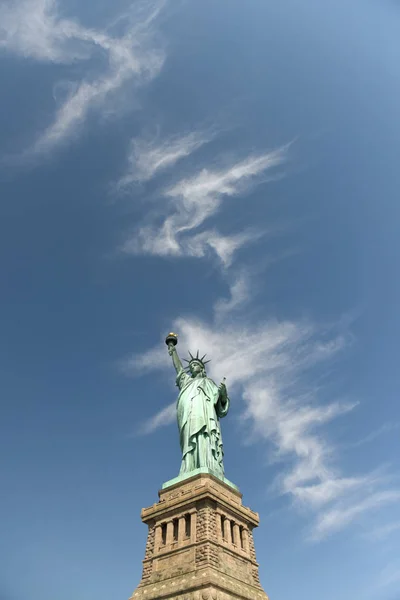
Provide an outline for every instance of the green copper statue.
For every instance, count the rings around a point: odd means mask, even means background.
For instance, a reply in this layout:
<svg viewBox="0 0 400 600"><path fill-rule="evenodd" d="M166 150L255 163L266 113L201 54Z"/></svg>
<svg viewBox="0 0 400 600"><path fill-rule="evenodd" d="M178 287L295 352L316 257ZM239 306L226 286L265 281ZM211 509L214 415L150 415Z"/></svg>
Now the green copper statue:
<svg viewBox="0 0 400 600"><path fill-rule="evenodd" d="M177 338L176 334L170 333L165 340L177 374L176 383L180 391L177 401L177 417L182 455L182 461L180 475L186 474L196 469L206 467L218 477L224 480L223 455L223 447L219 420L228 413L230 403L224 381L218 386L207 376L205 366L208 361L204 361L205 356L199 358L198 351L195 357L190 354L186 373L176 350Z"/></svg>

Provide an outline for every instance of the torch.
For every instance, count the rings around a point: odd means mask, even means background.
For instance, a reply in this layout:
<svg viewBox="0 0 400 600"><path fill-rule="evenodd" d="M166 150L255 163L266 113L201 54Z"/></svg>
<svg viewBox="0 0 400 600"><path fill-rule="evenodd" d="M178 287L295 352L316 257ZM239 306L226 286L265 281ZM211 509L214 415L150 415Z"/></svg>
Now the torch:
<svg viewBox="0 0 400 600"><path fill-rule="evenodd" d="M169 350L170 350L177 345L178 341L178 337L176 333L170 332L167 336L165 342Z"/></svg>

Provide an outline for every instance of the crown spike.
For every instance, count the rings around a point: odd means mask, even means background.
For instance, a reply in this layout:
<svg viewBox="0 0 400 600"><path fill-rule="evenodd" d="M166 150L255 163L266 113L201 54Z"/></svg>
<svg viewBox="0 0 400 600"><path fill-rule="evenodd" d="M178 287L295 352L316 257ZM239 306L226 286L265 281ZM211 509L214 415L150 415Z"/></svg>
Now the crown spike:
<svg viewBox="0 0 400 600"><path fill-rule="evenodd" d="M196 355L193 355L189 350L189 353L190 359L182 359L189 364L183 368L189 371L190 371L190 364L195 361L196 362L200 363L204 368L206 364L210 362L210 360L204 360L206 356L206 354L205 354L200 358L199 350L197 350Z"/></svg>

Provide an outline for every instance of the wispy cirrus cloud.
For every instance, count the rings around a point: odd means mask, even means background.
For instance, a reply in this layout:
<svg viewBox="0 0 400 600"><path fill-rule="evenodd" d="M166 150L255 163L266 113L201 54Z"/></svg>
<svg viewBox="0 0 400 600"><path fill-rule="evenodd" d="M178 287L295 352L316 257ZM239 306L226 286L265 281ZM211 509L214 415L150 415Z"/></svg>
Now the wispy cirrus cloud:
<svg viewBox="0 0 400 600"><path fill-rule="evenodd" d="M345 444L344 448L354 448L359 447L372 442L376 440L378 437L392 433L393 431L397 431L400 427L400 423L396 422L386 423L374 430L364 437L358 440Z"/></svg>
<svg viewBox="0 0 400 600"><path fill-rule="evenodd" d="M400 499L400 490L386 490L384 491L378 491L365 498L359 499L359 501L352 502L350 505L335 506L319 516L314 531L314 538L320 538L343 528L350 523L356 518L367 512L378 509L390 503L397 503Z"/></svg>
<svg viewBox="0 0 400 600"><path fill-rule="evenodd" d="M398 533L400 536L400 520L394 521L378 527L376 527L369 531L366 535L370 538L374 540L383 540L387 538L393 534Z"/></svg>
<svg viewBox="0 0 400 600"><path fill-rule="evenodd" d="M152 433L160 428L171 424L171 423L176 421L176 401L167 406L156 414L151 417L141 425L138 429L138 433L144 435Z"/></svg>
<svg viewBox="0 0 400 600"><path fill-rule="evenodd" d="M126 31L122 36L112 36L105 30L84 27L75 20L61 16L58 4L53 0L25 0L6 2L0 9L0 47L7 51L26 58L42 62L72 64L80 63L86 72L81 80L70 85L70 91L56 111L54 120L38 137L35 143L23 154L26 156L45 153L75 134L93 108L101 109L128 82L140 84L150 80L159 72L164 60L163 52L154 47L154 30L153 23L163 4L162 0L149 3L144 11L143 5L138 5L139 10L129 15ZM108 58L104 67L95 67L90 59L98 57L104 59L104 54Z"/></svg>
<svg viewBox="0 0 400 600"><path fill-rule="evenodd" d="M121 247L122 251L129 254L149 254L161 256L180 256L203 257L210 252L214 252L226 268L231 264L235 252L243 246L263 234L263 231L246 230L236 233L223 234L215 227L199 231L203 224L218 213L224 199L245 193L262 178L266 177L269 171L285 162L288 146L268 153L249 157L226 168L218 170L203 169L194 176L182 179L161 194L168 202L169 214L160 222L157 216L158 223L141 227L132 234Z"/></svg>
<svg viewBox="0 0 400 600"><path fill-rule="evenodd" d="M0 47L19 56L44 62L63 63L70 63L77 60L88 58L91 54L87 44L76 45L74 41L79 40L90 43L94 43L95 30L84 35L85 31L75 20L60 18L58 11L58 6L55 0L10 0L3 3L0 9Z"/></svg>
<svg viewBox="0 0 400 600"><path fill-rule="evenodd" d="M228 315L242 308L248 302L250 295L250 281L248 276L242 272L231 280L229 288L230 298L220 298L214 305L214 312L216 321L223 321L226 315Z"/></svg>
<svg viewBox="0 0 400 600"><path fill-rule="evenodd" d="M369 483L373 483L373 479L369 476L363 477L333 477L323 478L318 483L303 487L296 487L295 494L296 499L305 505L309 505L317 509L342 496L366 487Z"/></svg>
<svg viewBox="0 0 400 600"><path fill-rule="evenodd" d="M190 155L213 138L212 132L199 132L191 132L182 136L175 136L165 139L160 139L159 136L151 137L139 137L131 141L127 160L128 168L117 184L119 188L124 188L133 183L149 180L161 172L173 166L182 159Z"/></svg>
<svg viewBox="0 0 400 600"><path fill-rule="evenodd" d="M388 564L381 570L379 581L378 588L390 587L396 584L396 589L398 592L400 581L400 562L393 561ZM400 600L400 594L390 598L393 600Z"/></svg>

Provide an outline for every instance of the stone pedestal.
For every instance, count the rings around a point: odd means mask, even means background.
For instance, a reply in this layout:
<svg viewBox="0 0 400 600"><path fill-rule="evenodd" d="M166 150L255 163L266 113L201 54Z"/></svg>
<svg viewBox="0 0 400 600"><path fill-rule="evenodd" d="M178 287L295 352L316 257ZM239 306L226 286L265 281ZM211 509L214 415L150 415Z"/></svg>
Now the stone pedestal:
<svg viewBox="0 0 400 600"><path fill-rule="evenodd" d="M148 525L148 534L141 582L129 600L269 600L260 584L252 531L259 523L258 514L243 506L241 492L209 474L198 474L159 491L159 502L151 507L142 510L142 521Z"/></svg>

